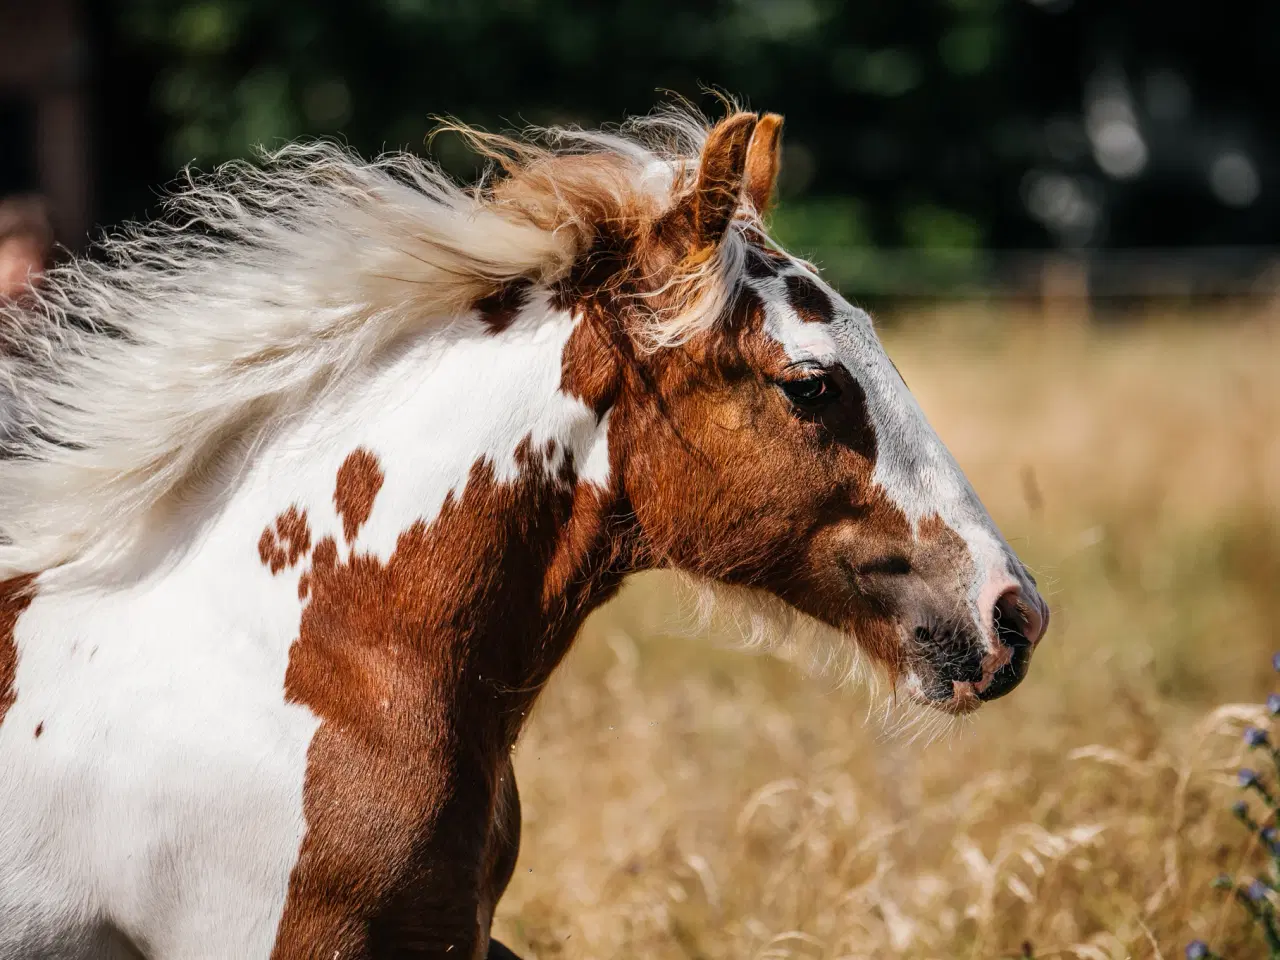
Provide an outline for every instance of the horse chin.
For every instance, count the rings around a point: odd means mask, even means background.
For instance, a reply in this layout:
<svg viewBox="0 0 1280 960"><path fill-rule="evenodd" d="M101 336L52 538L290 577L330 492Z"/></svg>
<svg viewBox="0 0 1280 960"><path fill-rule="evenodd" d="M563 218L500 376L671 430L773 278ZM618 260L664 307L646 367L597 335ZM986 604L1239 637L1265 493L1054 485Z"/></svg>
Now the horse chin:
<svg viewBox="0 0 1280 960"><path fill-rule="evenodd" d="M911 701L916 704L950 716L965 716L978 710L984 703L974 683L969 681L950 681L950 690L949 695L938 689L926 692L926 688L918 673L912 671L905 679L904 687Z"/></svg>

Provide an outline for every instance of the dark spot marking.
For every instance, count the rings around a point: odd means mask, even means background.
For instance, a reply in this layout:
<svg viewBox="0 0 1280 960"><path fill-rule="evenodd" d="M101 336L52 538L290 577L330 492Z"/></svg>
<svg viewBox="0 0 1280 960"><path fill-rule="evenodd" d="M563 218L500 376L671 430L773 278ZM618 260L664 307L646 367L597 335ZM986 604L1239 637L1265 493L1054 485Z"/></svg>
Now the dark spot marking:
<svg viewBox="0 0 1280 960"><path fill-rule="evenodd" d="M776 265L763 253L752 248L747 254L745 264L746 274L753 279L767 279L777 275Z"/></svg>
<svg viewBox="0 0 1280 960"><path fill-rule="evenodd" d="M830 375L841 394L836 402L810 415L813 420L821 424L820 443L834 443L855 453L866 460L873 469L878 455L878 444L875 428L872 422L864 391L860 383L843 368L839 366Z"/></svg>
<svg viewBox="0 0 1280 960"><path fill-rule="evenodd" d="M790 274L785 279L788 298L792 307L804 322L827 323L831 321L834 312L830 297L811 279L801 274Z"/></svg>
<svg viewBox="0 0 1280 960"><path fill-rule="evenodd" d="M384 482L385 478L376 456L366 449L357 447L344 461L338 472L334 500L338 513L342 519L344 537L348 543L352 542L372 512L374 501Z"/></svg>
<svg viewBox="0 0 1280 960"><path fill-rule="evenodd" d="M274 524L265 528L258 542L258 553L261 560L274 574L294 565L311 548L311 533L306 512L292 506L278 516Z"/></svg>
<svg viewBox="0 0 1280 960"><path fill-rule="evenodd" d="M2 722L8 710L16 700L16 694L13 687L16 674L17 651L14 633L18 619L34 598L35 592L32 588L35 578L34 573L9 579L0 584L0 722Z"/></svg>
<svg viewBox="0 0 1280 960"><path fill-rule="evenodd" d="M39 738L42 734L44 729L44 725L43 720L36 725L34 732L34 738Z"/></svg>
<svg viewBox="0 0 1280 960"><path fill-rule="evenodd" d="M496 335L505 331L515 320L525 304L530 284L526 281L516 281L475 302L475 307L490 333Z"/></svg>

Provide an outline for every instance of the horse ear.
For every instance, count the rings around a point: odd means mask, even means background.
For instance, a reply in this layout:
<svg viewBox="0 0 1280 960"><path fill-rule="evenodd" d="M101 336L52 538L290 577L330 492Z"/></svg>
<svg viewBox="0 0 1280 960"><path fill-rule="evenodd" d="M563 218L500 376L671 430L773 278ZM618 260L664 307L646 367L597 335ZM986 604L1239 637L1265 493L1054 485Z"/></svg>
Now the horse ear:
<svg viewBox="0 0 1280 960"><path fill-rule="evenodd" d="M695 246L704 248L717 246L724 235L740 203L746 172L748 146L759 119L754 113L739 112L723 120L712 129L702 150L694 191L690 199L695 233Z"/></svg>
<svg viewBox="0 0 1280 960"><path fill-rule="evenodd" d="M780 140L783 117L774 113L766 113L758 122L751 137L745 161L745 193L757 214L763 214L767 209L776 181L780 164Z"/></svg>

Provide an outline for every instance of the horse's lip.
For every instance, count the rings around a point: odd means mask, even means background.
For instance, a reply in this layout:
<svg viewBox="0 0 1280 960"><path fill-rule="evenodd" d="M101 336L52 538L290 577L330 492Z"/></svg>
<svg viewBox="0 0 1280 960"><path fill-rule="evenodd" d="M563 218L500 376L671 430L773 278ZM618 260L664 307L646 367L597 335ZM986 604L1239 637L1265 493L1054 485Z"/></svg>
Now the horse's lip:
<svg viewBox="0 0 1280 960"><path fill-rule="evenodd" d="M976 691L978 697L984 702L1000 698L1014 690L1025 678L1029 670L1031 648L1029 644L1011 649L1011 656L1007 662L987 677L985 677L980 689Z"/></svg>
<svg viewBox="0 0 1280 960"><path fill-rule="evenodd" d="M945 699L932 699L925 695L919 685L919 678L913 675L916 682L913 686L908 686L908 695L916 703L953 716L963 716L976 711L984 702L977 690L977 685L971 681L952 681L952 697Z"/></svg>
<svg viewBox="0 0 1280 960"><path fill-rule="evenodd" d="M953 716L963 716L972 713L981 707L984 702L974 689L974 684L967 681L953 681L953 696L945 700L932 700L919 693L913 691L909 694L916 703Z"/></svg>

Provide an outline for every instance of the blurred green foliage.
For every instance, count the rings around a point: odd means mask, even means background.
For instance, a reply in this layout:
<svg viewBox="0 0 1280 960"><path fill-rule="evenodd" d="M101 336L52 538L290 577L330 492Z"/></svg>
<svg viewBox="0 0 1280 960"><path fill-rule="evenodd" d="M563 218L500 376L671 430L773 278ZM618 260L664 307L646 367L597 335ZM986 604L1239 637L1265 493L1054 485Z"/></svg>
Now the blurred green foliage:
<svg viewBox="0 0 1280 960"><path fill-rule="evenodd" d="M706 91L712 85L788 115L786 174L778 228L792 245L817 249L909 244L931 249L981 246L987 239L984 223L956 196L936 195L921 203L900 197L898 165L917 152L911 140L931 137L937 117L949 111L937 93L951 85L953 102L994 96L1006 0L957 0L902 9L829 0L622 0L610 4L563 0L371 0L359 4L329 0L131 0L118 5L117 31L126 45L145 52L159 66L148 104L163 120L163 158L172 169L192 161L204 166L289 137L338 134L366 153L394 146L421 149L433 115L447 114L494 127L563 122L599 124L651 109L668 92L691 98L713 113L718 106ZM869 200L853 199L851 185L881 181L886 192ZM439 158L461 176L471 173L465 159L445 145Z"/></svg>
<svg viewBox="0 0 1280 960"><path fill-rule="evenodd" d="M777 229L793 246L814 251L907 247L932 254L944 270L972 264L977 251L992 246L1201 242L1214 234L1276 231L1262 204L1249 211L1228 211L1210 196L1200 158L1173 127L1147 124L1142 90L1156 74L1188 84L1191 115L1243 90L1264 117L1270 88L1256 81L1271 59L1267 43L1225 54L1214 36L1280 35L1280 8L1253 0L1228 24L1202 18L1193 4L1139 0L1121 6L1096 0L896 0L890 4L834 0L115 0L98 19L119 70L103 70L102 110L113 130L135 129L151 168L119 164L107 197L140 197L139 185L194 160L200 167L296 136L341 136L366 155L390 148L422 149L435 114L494 128L553 123L597 125L648 111L671 92L717 112L712 86L788 117ZM1144 176L1123 182L1098 170L1085 136L1087 101L1100 70L1123 76L1152 157ZM1027 200L1027 183L1045 170L1073 178L1082 195L1100 203L1093 232L1056 233ZM464 152L442 139L438 159L461 177L475 172Z"/></svg>

